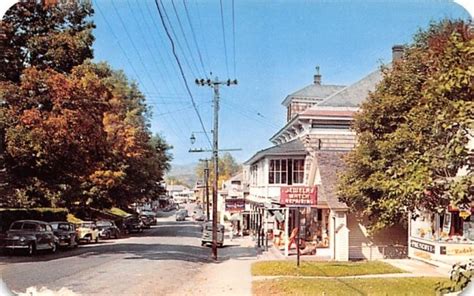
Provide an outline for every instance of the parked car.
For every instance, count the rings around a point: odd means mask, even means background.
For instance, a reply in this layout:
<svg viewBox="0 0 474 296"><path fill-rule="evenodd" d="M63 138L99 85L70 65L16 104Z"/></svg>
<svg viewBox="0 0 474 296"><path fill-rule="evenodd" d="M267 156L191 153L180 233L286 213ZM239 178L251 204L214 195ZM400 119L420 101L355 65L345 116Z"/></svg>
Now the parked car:
<svg viewBox="0 0 474 296"><path fill-rule="evenodd" d="M201 244L203 246L207 244L212 244L212 221L210 222L204 223L203 226ZM218 247L222 247L224 243L224 225L220 224L217 224L217 243Z"/></svg>
<svg viewBox="0 0 474 296"><path fill-rule="evenodd" d="M183 210L179 210L175 215L176 221L185 221L186 219L186 214Z"/></svg>
<svg viewBox="0 0 474 296"><path fill-rule="evenodd" d="M125 233L140 232L142 232L144 227L142 220L138 217L137 216L133 216L125 219L123 224Z"/></svg>
<svg viewBox="0 0 474 296"><path fill-rule="evenodd" d="M206 216L202 210L197 210L199 211L195 211L195 213L193 215L193 219L196 221L204 221L206 220Z"/></svg>
<svg viewBox="0 0 474 296"><path fill-rule="evenodd" d="M74 224L68 222L62 221L54 221L56 222L51 222L49 223L53 229L54 235L58 238L58 242L59 246L64 247L78 247L76 228Z"/></svg>
<svg viewBox="0 0 474 296"><path fill-rule="evenodd" d="M26 251L28 255L32 255L39 250L49 250L54 253L57 249L58 243L59 243L57 238L54 234L52 227L46 222L34 220L20 220L12 223L7 233L7 236L4 241L4 249L10 252L13 252L19 249Z"/></svg>
<svg viewBox="0 0 474 296"><path fill-rule="evenodd" d="M95 222L99 231L99 237L108 239L113 237L114 238L118 239L120 236L120 230L113 221L105 220L99 220Z"/></svg>
<svg viewBox="0 0 474 296"><path fill-rule="evenodd" d="M99 231L94 221L84 221L83 222L76 224L76 230L78 243L79 241L94 242L99 242Z"/></svg>

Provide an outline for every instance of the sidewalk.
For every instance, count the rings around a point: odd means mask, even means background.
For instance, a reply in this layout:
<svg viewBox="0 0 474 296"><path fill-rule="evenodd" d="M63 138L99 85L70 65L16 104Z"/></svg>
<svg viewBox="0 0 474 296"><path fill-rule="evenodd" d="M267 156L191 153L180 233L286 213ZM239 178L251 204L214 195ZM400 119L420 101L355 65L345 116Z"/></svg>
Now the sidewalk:
<svg viewBox="0 0 474 296"><path fill-rule="evenodd" d="M203 296L232 295L251 295L252 283L251 268L251 264L256 261L257 255L257 251L251 238L247 237L235 237L232 241L227 240L224 247L218 249L218 262L209 264L202 269L196 276L193 281L174 294L177 295L199 295Z"/></svg>

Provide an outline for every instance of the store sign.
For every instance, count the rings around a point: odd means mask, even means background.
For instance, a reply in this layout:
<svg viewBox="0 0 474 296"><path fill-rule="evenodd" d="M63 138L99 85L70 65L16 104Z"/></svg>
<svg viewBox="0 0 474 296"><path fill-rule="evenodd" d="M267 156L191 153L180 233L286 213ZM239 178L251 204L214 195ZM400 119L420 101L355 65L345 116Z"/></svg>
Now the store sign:
<svg viewBox="0 0 474 296"><path fill-rule="evenodd" d="M280 203L287 206L311 206L317 204L317 186L289 186L285 187L281 187L280 192Z"/></svg>
<svg viewBox="0 0 474 296"><path fill-rule="evenodd" d="M431 253L435 254L435 246L433 245L418 241L412 240L411 239L410 246L413 248L417 249Z"/></svg>
<svg viewBox="0 0 474 296"><path fill-rule="evenodd" d="M474 246L465 245L463 246L446 246L444 251L446 255L459 256L473 256L474 254Z"/></svg>
<svg viewBox="0 0 474 296"><path fill-rule="evenodd" d="M233 199L226 199L225 204L226 211L233 213L242 212L245 210L245 201L244 199L240 199L237 198Z"/></svg>

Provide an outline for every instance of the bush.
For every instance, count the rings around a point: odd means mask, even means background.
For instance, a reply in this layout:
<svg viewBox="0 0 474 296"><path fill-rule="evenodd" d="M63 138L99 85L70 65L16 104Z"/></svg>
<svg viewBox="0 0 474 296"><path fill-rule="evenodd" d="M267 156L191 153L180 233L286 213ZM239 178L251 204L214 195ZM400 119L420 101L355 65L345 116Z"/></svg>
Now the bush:
<svg viewBox="0 0 474 296"><path fill-rule="evenodd" d="M67 219L68 210L64 208L0 208L0 232L2 233L6 232L9 228L12 222L19 220L23 220L27 219L32 220L38 220L47 222L58 221L66 221Z"/></svg>

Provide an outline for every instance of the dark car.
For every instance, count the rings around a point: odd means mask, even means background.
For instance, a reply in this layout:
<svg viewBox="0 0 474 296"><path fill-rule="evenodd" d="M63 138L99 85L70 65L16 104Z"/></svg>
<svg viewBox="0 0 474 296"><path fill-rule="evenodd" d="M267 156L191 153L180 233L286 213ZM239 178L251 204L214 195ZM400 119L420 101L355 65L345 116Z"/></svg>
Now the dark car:
<svg viewBox="0 0 474 296"><path fill-rule="evenodd" d="M19 249L27 252L27 254L32 255L38 250L51 250L53 253L56 252L59 241L55 235L51 226L46 222L34 220L20 220L12 223L9 230L7 232L7 236L4 241L4 246L5 250L12 252Z"/></svg>
<svg viewBox="0 0 474 296"><path fill-rule="evenodd" d="M124 220L123 224L125 233L142 232L144 227L142 220L138 217L136 216L132 216L134 217L129 217Z"/></svg>
<svg viewBox="0 0 474 296"><path fill-rule="evenodd" d="M56 222L51 222L49 223L51 226L53 230L54 235L58 238L58 242L59 246L64 247L76 247L78 246L76 228L74 224L68 222L62 221L54 221Z"/></svg>
<svg viewBox="0 0 474 296"><path fill-rule="evenodd" d="M96 221L96 225L99 230L99 235L100 237L109 238L116 238L116 239L120 237L120 230L115 224L113 221L103 220L98 220L100 221Z"/></svg>

